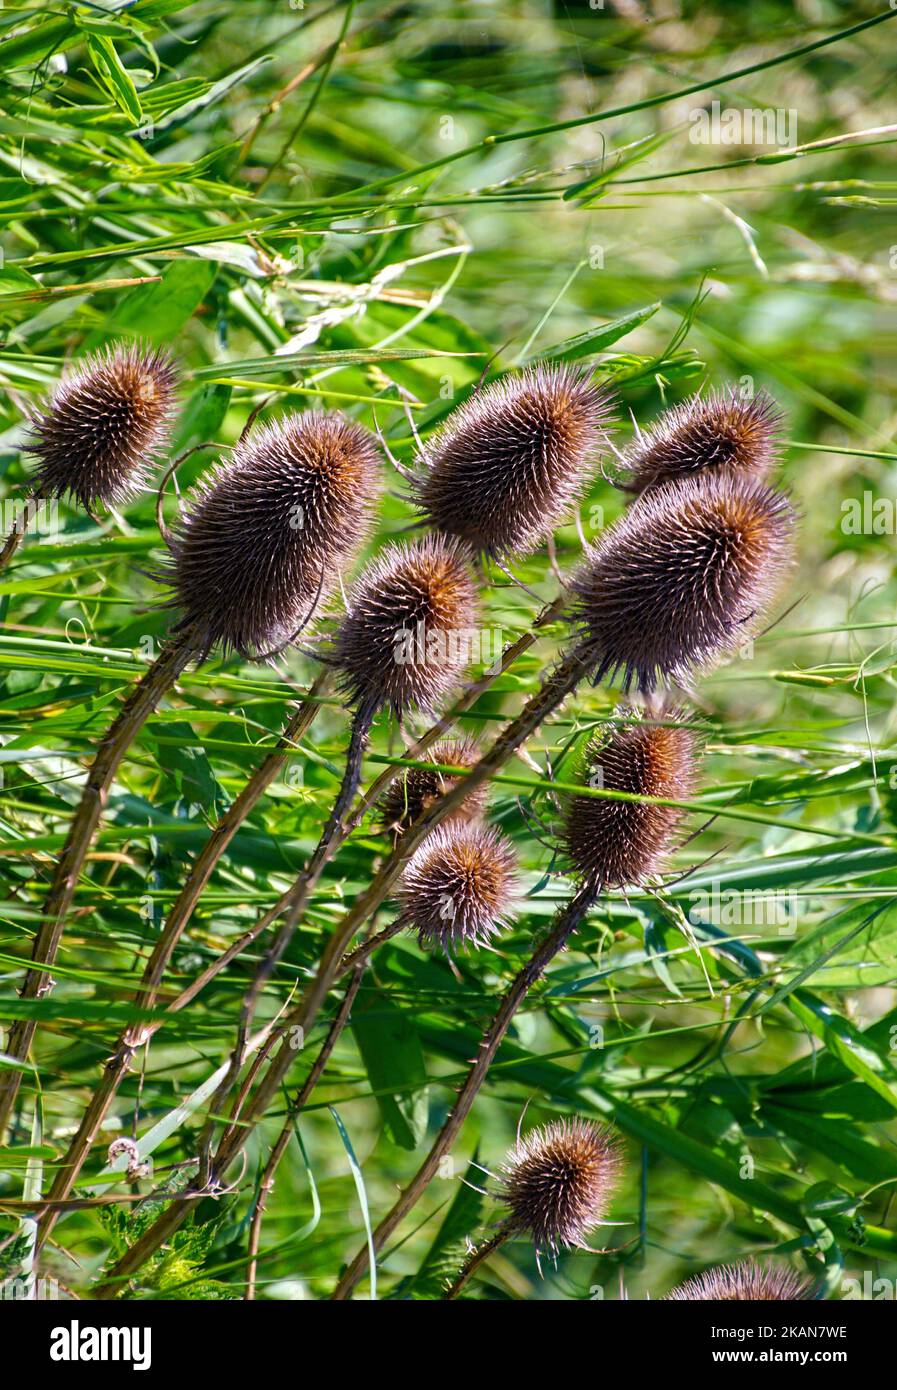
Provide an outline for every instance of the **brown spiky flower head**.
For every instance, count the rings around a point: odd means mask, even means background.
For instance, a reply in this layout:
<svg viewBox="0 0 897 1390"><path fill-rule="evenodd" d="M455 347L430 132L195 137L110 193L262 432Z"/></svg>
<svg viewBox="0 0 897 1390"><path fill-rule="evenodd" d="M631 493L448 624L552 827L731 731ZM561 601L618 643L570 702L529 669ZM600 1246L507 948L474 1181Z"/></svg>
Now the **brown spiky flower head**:
<svg viewBox="0 0 897 1390"><path fill-rule="evenodd" d="M641 885L656 874L673 845L675 834L685 814L682 809L641 802L572 794L565 808L563 840L576 873L602 890ZM585 751L582 781L595 788L683 802L694 793L700 741L692 724L685 722L685 712L673 706L662 708L655 717L641 717L638 710L623 705L617 712L615 720L590 742Z"/></svg>
<svg viewBox="0 0 897 1390"><path fill-rule="evenodd" d="M421 946L440 946L445 952L484 945L500 932L513 915L518 891L517 859L510 842L495 829L478 823L454 823L439 826L430 833L410 860L402 876L396 894L401 907L400 924L417 931Z"/></svg>
<svg viewBox="0 0 897 1390"><path fill-rule="evenodd" d="M146 485L152 465L166 443L176 404L177 374L171 357L164 351L128 343L84 359L75 369L63 376L44 408L32 418L26 450L34 457L34 486L36 495L54 498L69 496L90 513L97 505L112 509L136 494Z"/></svg>
<svg viewBox="0 0 897 1390"><path fill-rule="evenodd" d="M508 1222L512 1230L530 1234L537 1249L556 1254L562 1246L583 1246L589 1231L603 1220L622 1172L622 1151L616 1136L607 1127L577 1118L553 1122L522 1137L502 1167L500 1200L508 1210Z"/></svg>
<svg viewBox="0 0 897 1390"><path fill-rule="evenodd" d="M567 516L588 485L599 445L606 432L611 413L609 395L592 384L588 375L562 364L548 364L500 380L479 391L450 416L446 424L424 448L421 460L427 473L417 490L417 501L429 524L442 533L459 537L475 551L495 555L532 552Z"/></svg>
<svg viewBox="0 0 897 1390"><path fill-rule="evenodd" d="M216 642L249 658L264 659L291 641L309 622L339 582L340 572L349 565L366 534L379 487L379 455L373 438L361 426L338 414L304 412L256 428L199 485L173 533L171 574L185 625L195 625L206 653Z"/></svg>
<svg viewBox="0 0 897 1390"><path fill-rule="evenodd" d="M761 479L765 479L779 458L782 415L773 399L763 391L746 397L734 389L694 397L665 411L649 430L638 437L624 459L621 481L626 490L640 493L653 486L694 476L704 471L728 471Z"/></svg>
<svg viewBox="0 0 897 1390"><path fill-rule="evenodd" d="M795 514L786 497L757 480L729 473L716 473L688 479L652 490L612 525L592 549L573 583L582 633L582 651L593 665L596 679L621 674L624 690L635 684L644 692L675 682L687 688L696 672L711 666L740 647L757 628L791 563Z"/></svg>
<svg viewBox="0 0 897 1390"><path fill-rule="evenodd" d="M468 769L474 766L481 756L480 746L474 738L445 738L435 743L415 766L405 769L391 783L379 804L383 828L396 836L403 834L434 801L453 788L462 778L437 770L440 766ZM489 795L488 783L482 783L445 819L468 821L479 819L485 809Z"/></svg>
<svg viewBox="0 0 897 1390"><path fill-rule="evenodd" d="M807 1300L813 1297L813 1282L786 1266L763 1266L751 1259L735 1265L713 1268L685 1281L665 1296L668 1301L792 1301Z"/></svg>
<svg viewBox="0 0 897 1390"><path fill-rule="evenodd" d="M384 547L360 576L350 595L348 610L338 630L329 660L341 672L343 687L355 705L378 709L389 704L397 716L412 706L430 712L451 691L469 661L477 610L475 585L462 548L454 541L431 537L412 545Z"/></svg>

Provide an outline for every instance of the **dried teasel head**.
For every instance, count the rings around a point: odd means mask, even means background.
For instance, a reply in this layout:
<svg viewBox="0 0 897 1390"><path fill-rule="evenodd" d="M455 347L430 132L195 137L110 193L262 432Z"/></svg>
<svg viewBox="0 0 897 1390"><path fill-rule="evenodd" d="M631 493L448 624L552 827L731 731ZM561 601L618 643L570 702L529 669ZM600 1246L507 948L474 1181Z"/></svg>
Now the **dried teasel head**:
<svg viewBox="0 0 897 1390"><path fill-rule="evenodd" d="M428 835L409 862L397 888L401 924L417 931L421 946L439 946L446 951L485 945L501 931L514 914L518 888L516 856L509 841L496 830L478 823L455 823L440 826Z"/></svg>
<svg viewBox="0 0 897 1390"><path fill-rule="evenodd" d="M653 486L694 476L704 471L728 471L761 479L765 478L777 462L780 451L780 429L783 417L774 400L764 391L744 397L736 389L694 397L665 411L647 432L642 432L625 456L621 481L626 490L640 493Z"/></svg>
<svg viewBox="0 0 897 1390"><path fill-rule="evenodd" d="M417 489L417 502L432 528L465 541L474 551L494 555L530 553L565 519L584 491L592 474L592 463L611 417L609 394L592 384L588 375L562 364L547 364L498 381L475 394L456 411L422 451L426 476Z"/></svg>
<svg viewBox="0 0 897 1390"><path fill-rule="evenodd" d="M468 769L474 766L481 756L481 748L476 739L468 738L446 738L435 743L415 766L403 770L392 782L381 800L379 807L383 828L397 836L403 834L428 807L463 779L438 770L439 766ZM472 791L469 797L444 822L455 820L469 821L478 819L485 810L489 793L488 785L483 783Z"/></svg>
<svg viewBox="0 0 897 1390"><path fill-rule="evenodd" d="M660 685L678 683L687 688L696 672L707 668L742 645L758 627L792 561L795 512L785 496L756 480L727 473L707 474L651 490L613 525L592 549L573 583L583 652L594 666L596 679L621 674L626 691L634 684L648 693Z"/></svg>
<svg viewBox="0 0 897 1390"><path fill-rule="evenodd" d="M347 612L338 629L329 661L341 672L343 687L355 705L378 709L388 704L397 715L413 706L430 712L451 691L468 663L477 610L475 585L462 547L454 541L431 537L412 545L384 547L360 576L351 593Z"/></svg>
<svg viewBox="0 0 897 1390"><path fill-rule="evenodd" d="M641 885L657 873L673 846L674 836L685 814L684 809L585 795L571 795L565 807L563 841L576 873L602 890ZM689 800L694 791L700 739L681 708L664 706L655 715L645 716L632 707L622 706L616 713L614 721L589 743L585 751L582 780L591 786L607 790L679 801Z"/></svg>
<svg viewBox="0 0 897 1390"><path fill-rule="evenodd" d="M813 1295L813 1281L786 1266L776 1265L764 1266L752 1260L747 1260L742 1263L710 1269L699 1275L688 1279L665 1296L666 1300L679 1301L797 1301L810 1299Z"/></svg>
<svg viewBox="0 0 897 1390"><path fill-rule="evenodd" d="M367 533L379 487L380 461L375 441L361 426L338 414L304 412L256 428L196 488L188 508L174 527L170 573L184 617L182 626L195 625L206 654L217 643L250 658L264 658L285 646L309 623L336 585Z"/></svg>
<svg viewBox="0 0 897 1390"><path fill-rule="evenodd" d="M46 405L31 419L26 449L33 457L35 494L55 498L69 496L90 513L98 504L111 509L138 493L146 485L152 465L166 443L176 405L177 373L168 352L128 343L87 358L63 376Z"/></svg>
<svg viewBox="0 0 897 1390"><path fill-rule="evenodd" d="M508 1224L512 1230L530 1234L537 1248L555 1254L564 1246L583 1246L588 1233L604 1219L622 1171L622 1152L618 1139L608 1127L580 1119L555 1121L520 1138L502 1166L499 1199L508 1210Z"/></svg>

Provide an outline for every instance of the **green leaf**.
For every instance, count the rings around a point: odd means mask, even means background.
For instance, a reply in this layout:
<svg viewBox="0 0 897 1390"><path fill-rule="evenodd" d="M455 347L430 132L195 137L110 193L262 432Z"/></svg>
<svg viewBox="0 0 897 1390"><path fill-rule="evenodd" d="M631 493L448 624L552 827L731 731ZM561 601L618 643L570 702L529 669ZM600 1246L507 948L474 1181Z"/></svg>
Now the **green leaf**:
<svg viewBox="0 0 897 1390"><path fill-rule="evenodd" d="M562 341L546 349L527 361L544 360L575 360L595 354L605 349L651 318L663 305L658 301L577 336Z"/></svg>
<svg viewBox="0 0 897 1390"><path fill-rule="evenodd" d="M86 46L102 85L123 112L138 126L144 115L134 83L118 56L114 43L107 35L89 32L86 36Z"/></svg>
<svg viewBox="0 0 897 1390"><path fill-rule="evenodd" d="M384 1122L394 1143L405 1149L416 1149L426 1132L428 1113L427 1077L422 1047L414 1022L407 1012L399 1009L385 993L375 988L361 989L352 1014L352 1029Z"/></svg>

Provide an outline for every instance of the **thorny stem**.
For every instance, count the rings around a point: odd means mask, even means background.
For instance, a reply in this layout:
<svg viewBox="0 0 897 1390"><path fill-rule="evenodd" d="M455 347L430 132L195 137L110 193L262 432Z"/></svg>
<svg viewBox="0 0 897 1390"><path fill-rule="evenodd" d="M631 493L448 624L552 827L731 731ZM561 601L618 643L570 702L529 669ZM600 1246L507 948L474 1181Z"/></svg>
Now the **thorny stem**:
<svg viewBox="0 0 897 1390"><path fill-rule="evenodd" d="M55 960L78 881L103 812L112 782L124 755L161 699L173 686L197 650L193 632L188 628L176 639L167 643L157 658L131 690L120 711L102 739L90 769L57 864L32 949L32 962L19 995L26 1000L36 1000L53 987L49 972ZM37 1024L33 1017L18 1020L12 1028L6 1052L19 1063L25 1061ZM22 1077L22 1071L11 1066L0 1079L0 1136L8 1123Z"/></svg>
<svg viewBox="0 0 897 1390"><path fill-rule="evenodd" d="M457 808L476 787L491 778L579 683L588 669L584 654L576 649L556 666L543 687L534 695L479 762L440 801L431 806L403 836L399 846L369 886L334 929L314 977L298 1004L286 1014L278 1029L280 1047L237 1125L231 1125L222 1136L208 1179L212 1188L247 1142L253 1128L267 1108L296 1056L289 1043L291 1029L300 1028L307 1036L338 973L342 956L355 934L384 901L414 851L430 831ZM192 1197L178 1198L113 1267L103 1284L94 1293L95 1298L109 1296L184 1222L192 1207Z"/></svg>
<svg viewBox="0 0 897 1390"><path fill-rule="evenodd" d="M214 868L251 811L284 766L293 747L311 725L320 708L320 698L329 684L329 672L319 676L284 728L276 746L257 769L219 821L194 862L178 896L170 910L146 966L134 1003L143 1012L153 1008L167 967ZM161 1024L135 1023L125 1029L105 1065L103 1075L61 1163L47 1198L51 1200L66 1198L74 1186L137 1049L146 1043ZM266 915L227 950L170 1006L169 1014L184 1006L270 923ZM45 1243L59 1214L59 1208L48 1210L40 1225L38 1248Z"/></svg>
<svg viewBox="0 0 897 1390"><path fill-rule="evenodd" d="M494 1235L472 1250L457 1277L441 1296L442 1302L455 1299L481 1264L495 1252L513 1234L510 1228L505 1222Z"/></svg>
<svg viewBox="0 0 897 1390"><path fill-rule="evenodd" d="M564 947L597 899L599 891L594 882L588 880L559 911L551 931L531 958L518 973L506 992L480 1043L477 1055L452 1109L422 1165L373 1234L372 1244L375 1254L417 1202L437 1172L441 1160L450 1150L488 1073L489 1068L513 1018L532 986L541 976L551 961ZM341 1278L332 1296L335 1301L345 1301L369 1265L369 1251L367 1244L356 1256Z"/></svg>

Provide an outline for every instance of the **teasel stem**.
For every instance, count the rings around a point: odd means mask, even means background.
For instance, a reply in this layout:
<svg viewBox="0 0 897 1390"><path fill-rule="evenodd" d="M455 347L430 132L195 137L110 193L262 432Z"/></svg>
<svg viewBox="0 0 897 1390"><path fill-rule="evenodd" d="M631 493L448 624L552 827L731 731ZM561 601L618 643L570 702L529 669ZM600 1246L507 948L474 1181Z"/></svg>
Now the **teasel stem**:
<svg viewBox="0 0 897 1390"><path fill-rule="evenodd" d="M52 988L50 972L56 958L76 886L96 833L115 774L130 746L162 698L170 691L196 652L195 636L189 628L165 644L156 660L132 688L119 713L103 737L91 766L56 867L32 949L32 962L19 995L26 1000L36 1000ZM38 1023L34 1018L23 1018L13 1025L5 1052L16 1062L25 1062ZM10 1066L0 1077L0 1136L5 1132L22 1078L22 1070Z"/></svg>
<svg viewBox="0 0 897 1390"><path fill-rule="evenodd" d="M365 970L365 961L354 967L348 987L323 1044L304 1083L290 1104L283 1126L264 1169L251 1221L248 1249L247 1284L244 1296L246 1301L254 1301L262 1225L267 1202L273 1189L277 1168L287 1149L297 1120L324 1071L337 1041L349 1019Z"/></svg>
<svg viewBox="0 0 897 1390"><path fill-rule="evenodd" d="M415 1205L438 1170L440 1162L452 1146L488 1073L489 1068L515 1014L526 998L529 991L583 920L600 895L600 887L594 880L587 880L558 912L552 929L531 958L518 973L507 990L479 1045L477 1056L462 1086L454 1105L422 1165L373 1233L372 1245L375 1254ZM347 1268L332 1296L335 1301L346 1300L368 1267L369 1250L366 1244Z"/></svg>
<svg viewBox="0 0 897 1390"><path fill-rule="evenodd" d="M36 509L39 504L40 499L32 494L25 499L25 513L20 522L14 524L0 551L0 573L8 565L24 540L27 528L33 513L31 509Z"/></svg>
<svg viewBox="0 0 897 1390"><path fill-rule="evenodd" d="M513 1232L510 1222L504 1222L492 1237L482 1242L471 1251L461 1270L452 1283L441 1296L441 1301L453 1300L458 1296L478 1268L498 1249L509 1239Z"/></svg>
<svg viewBox="0 0 897 1390"><path fill-rule="evenodd" d="M295 895L279 932L257 974L248 998L248 1024L251 1020L258 994L272 973L288 944L297 921L303 911L323 869L336 851L344 819L351 807L361 781L363 759L378 706L371 702L360 706L353 719L343 778L317 846L295 887Z"/></svg>
<svg viewBox="0 0 897 1390"><path fill-rule="evenodd" d="M335 928L319 962L316 973L299 1002L283 1017L276 1034L280 1046L245 1109L233 1117L220 1141L207 1178L212 1185L244 1147L254 1127L273 1099L296 1056L289 1043L291 1029L302 1028L307 1035L340 971L340 961L355 934L386 899L408 860L429 832L462 803L469 791L491 778L575 688L588 672L587 656L578 646L554 668L546 681L473 769L404 834L397 848L369 886ZM192 1210L193 1197L177 1198L112 1268L103 1283L94 1290L93 1297L110 1297L180 1226Z"/></svg>
<svg viewBox="0 0 897 1390"><path fill-rule="evenodd" d="M195 861L169 913L147 963L134 1003L143 1013L153 1008L163 979L174 952L217 863L249 814L288 760L290 751L311 725L320 708L320 700L331 680L329 671L316 678L307 695L293 713L277 743L218 822ZM66 1199L76 1182L137 1049L147 1043L158 1025L139 1023L126 1026L104 1068L102 1078L88 1105L55 1176L48 1199ZM46 1242L60 1211L49 1206L44 1217L39 1219L38 1249ZM239 940L241 950L259 935L268 923L264 918ZM223 954L226 962L240 952L233 947ZM201 977L199 987L192 987L191 999L207 981Z"/></svg>

